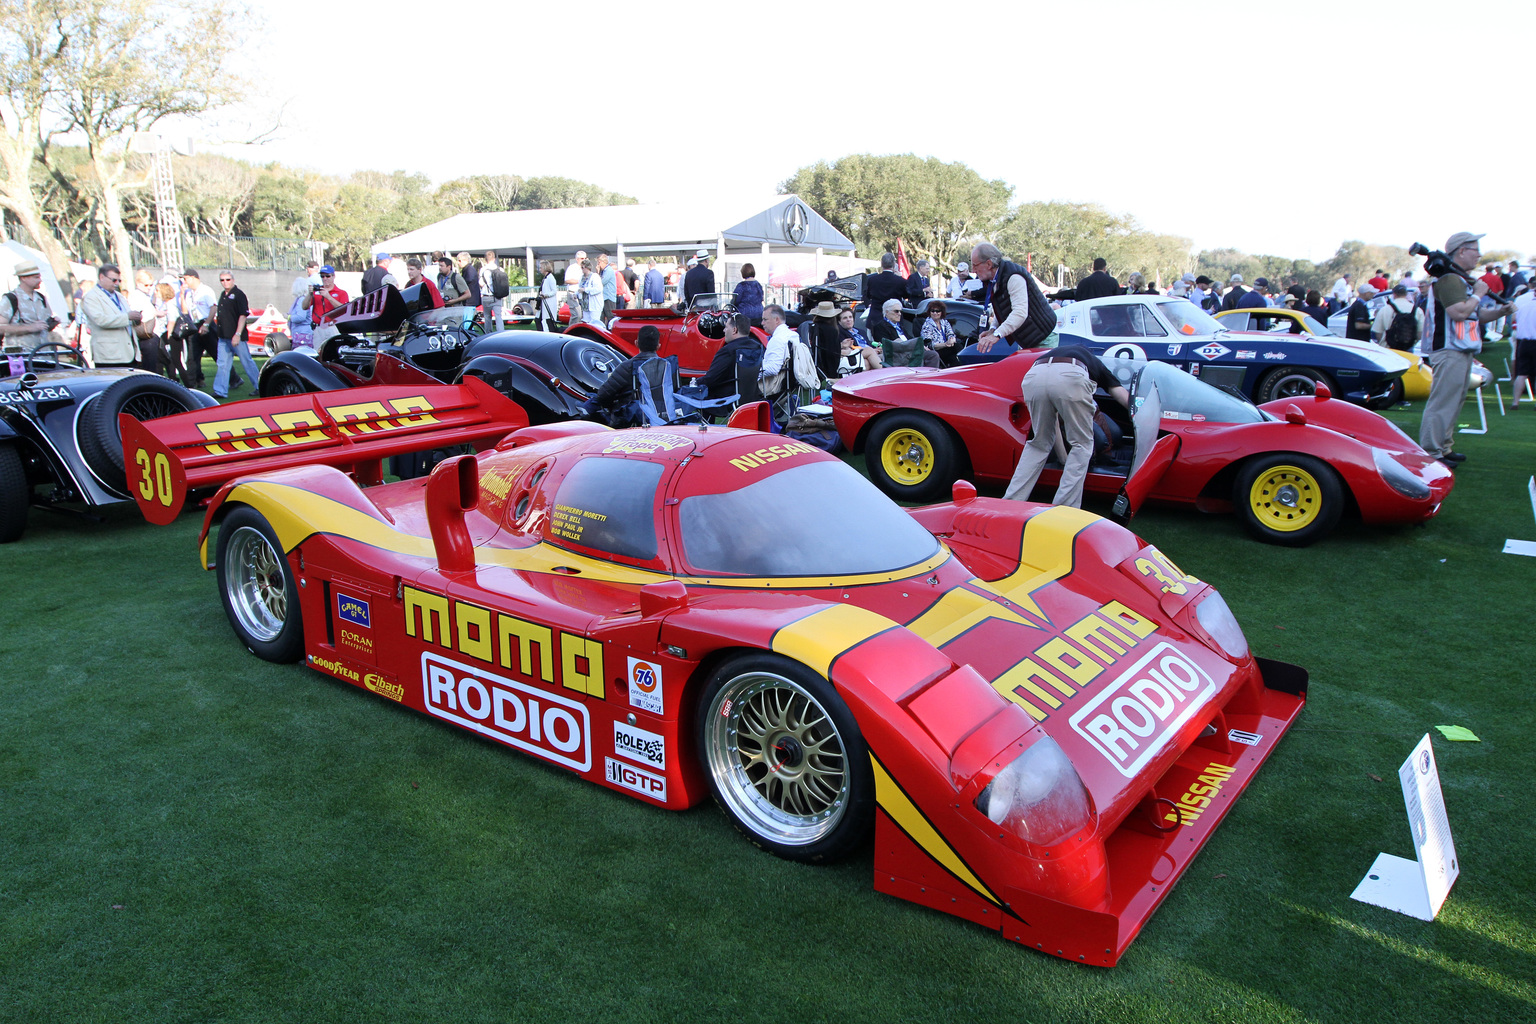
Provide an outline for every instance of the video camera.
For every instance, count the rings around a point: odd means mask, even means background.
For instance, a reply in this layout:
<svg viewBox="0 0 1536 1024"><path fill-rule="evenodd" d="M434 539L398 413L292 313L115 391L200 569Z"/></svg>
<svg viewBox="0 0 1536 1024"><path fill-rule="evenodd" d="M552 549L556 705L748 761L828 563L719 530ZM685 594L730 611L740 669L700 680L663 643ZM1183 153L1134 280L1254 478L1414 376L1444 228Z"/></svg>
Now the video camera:
<svg viewBox="0 0 1536 1024"><path fill-rule="evenodd" d="M1449 256L1444 251L1432 250L1420 243L1414 242L1409 247L1408 251L1410 255L1425 257L1425 271L1427 275L1438 278L1452 272L1470 280L1467 274L1453 264Z"/></svg>

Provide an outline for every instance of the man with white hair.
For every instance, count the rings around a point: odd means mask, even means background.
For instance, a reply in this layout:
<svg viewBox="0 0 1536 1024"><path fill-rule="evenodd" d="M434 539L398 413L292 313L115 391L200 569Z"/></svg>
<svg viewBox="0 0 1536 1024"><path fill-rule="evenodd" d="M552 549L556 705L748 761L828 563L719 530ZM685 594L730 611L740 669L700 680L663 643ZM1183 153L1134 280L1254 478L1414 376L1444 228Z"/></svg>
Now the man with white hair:
<svg viewBox="0 0 1536 1024"><path fill-rule="evenodd" d="M1244 278L1241 273L1233 273L1229 280L1229 290L1225 293L1220 306L1221 311L1230 310L1236 308L1238 303L1246 296L1248 290L1243 287Z"/></svg>
<svg viewBox="0 0 1536 1024"><path fill-rule="evenodd" d="M1368 284L1361 284L1357 290L1358 298L1348 308L1345 335L1345 339L1370 342L1372 330L1372 317L1369 302L1377 293L1375 288Z"/></svg>

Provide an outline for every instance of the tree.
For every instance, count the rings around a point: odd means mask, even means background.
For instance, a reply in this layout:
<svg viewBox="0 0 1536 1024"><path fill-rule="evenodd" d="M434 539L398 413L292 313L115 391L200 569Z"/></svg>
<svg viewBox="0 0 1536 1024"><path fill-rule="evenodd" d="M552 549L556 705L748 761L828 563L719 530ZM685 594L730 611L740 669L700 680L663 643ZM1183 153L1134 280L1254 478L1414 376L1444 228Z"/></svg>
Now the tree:
<svg viewBox="0 0 1536 1024"><path fill-rule="evenodd" d="M513 209L525 210L635 204L639 201L634 197L606 191L599 186L589 183L556 176L542 176L528 179L516 197Z"/></svg>
<svg viewBox="0 0 1536 1024"><path fill-rule="evenodd" d="M1329 285L1338 277L1346 273L1351 274L1356 287L1374 276L1375 269L1385 269L1389 280L1395 280L1404 271L1418 268L1419 260L1409 255L1405 247L1369 244L1356 240L1347 240L1341 244L1333 257L1322 266Z"/></svg>
<svg viewBox="0 0 1536 1024"><path fill-rule="evenodd" d="M1006 213L1012 190L1003 180L987 181L966 165L910 155L878 156L860 154L845 157L830 165L824 162L801 168L778 186L781 194L797 194L855 244L860 255L870 259L895 248L899 238L912 253L928 259L940 273L952 274L961 253L990 234Z"/></svg>
<svg viewBox="0 0 1536 1024"><path fill-rule="evenodd" d="M69 278L68 251L45 225L40 205L33 191L33 168L41 113L51 101L60 81L61 45L50 45L57 37L50 5L30 0L0 0L0 137L0 209L12 216L47 258L56 278L63 282Z"/></svg>
<svg viewBox="0 0 1536 1024"><path fill-rule="evenodd" d="M1093 259L1105 258L1110 272L1122 280L1132 271L1141 272L1149 282L1172 279L1190 270L1196 261L1190 254L1190 239L1147 232L1130 216L1113 214L1098 205L1057 202L1022 203L996 233L998 247L1021 263L1029 256L1036 275L1048 281L1058 264L1067 268L1065 284L1070 285L1090 273Z"/></svg>
<svg viewBox="0 0 1536 1024"><path fill-rule="evenodd" d="M126 279L132 274L131 239L123 221L122 191L146 183L129 181L128 135L150 129L165 118L200 113L232 96L220 75L225 57L239 42L231 36L231 26L246 23L245 13L205 0L18 0L48 11L48 19L21 23L34 34L24 53L49 83L38 129L41 158L55 179L67 183L49 152L56 139L74 134L82 138L90 161L110 248Z"/></svg>
<svg viewBox="0 0 1536 1024"><path fill-rule="evenodd" d="M177 204L184 221L193 233L204 232L219 235L235 235L237 223L249 223L252 204L258 179L256 169L244 162L214 155L207 155L174 160L174 173L177 189Z"/></svg>

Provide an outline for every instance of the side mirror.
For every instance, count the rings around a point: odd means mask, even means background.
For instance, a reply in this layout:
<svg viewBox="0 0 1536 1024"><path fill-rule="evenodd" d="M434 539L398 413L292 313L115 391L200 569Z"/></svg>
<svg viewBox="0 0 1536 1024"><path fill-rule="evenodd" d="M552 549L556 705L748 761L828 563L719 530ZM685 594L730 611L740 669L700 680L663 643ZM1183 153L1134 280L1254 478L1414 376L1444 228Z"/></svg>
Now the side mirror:
<svg viewBox="0 0 1536 1024"><path fill-rule="evenodd" d="M640 608L642 617L650 618L686 607L688 598L687 590L684 584L676 579L644 585L640 591Z"/></svg>
<svg viewBox="0 0 1536 1024"><path fill-rule="evenodd" d="M433 469L426 486L425 506L439 568L443 572L471 572L475 565L474 550L465 519L465 513L477 508L479 495L479 477L478 462L474 455L462 455L443 462Z"/></svg>
<svg viewBox="0 0 1536 1024"><path fill-rule="evenodd" d="M1293 403L1285 407L1284 414L1284 418L1287 423L1298 425L1306 425L1307 421L1306 416L1298 406Z"/></svg>

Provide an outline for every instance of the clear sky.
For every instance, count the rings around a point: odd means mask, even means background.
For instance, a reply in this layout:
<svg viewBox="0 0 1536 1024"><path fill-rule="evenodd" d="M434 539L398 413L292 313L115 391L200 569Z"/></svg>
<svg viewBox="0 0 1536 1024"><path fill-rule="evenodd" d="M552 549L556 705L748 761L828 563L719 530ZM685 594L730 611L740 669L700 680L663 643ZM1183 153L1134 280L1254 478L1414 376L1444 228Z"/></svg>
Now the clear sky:
<svg viewBox="0 0 1536 1024"><path fill-rule="evenodd" d="M1456 230L1486 232L1483 248L1536 252L1536 208L1524 186L1533 173L1530 4L1454 4L1329 2L1170 4L1100 2L1042 6L1034 3L644 2L405 4L390 0L352 6L302 0L249 0L266 28L236 59L252 98L202 133L246 138L247 125L281 123L275 139L259 147L213 147L231 155L343 174L358 169L422 171L436 183L470 174L558 175L586 180L649 202L769 194L799 167L853 153L915 153L964 164L1014 187L1014 199L1092 202L1135 217L1148 229L1191 237L1196 245L1321 260L1347 238L1405 246L1416 239L1437 248Z"/></svg>

